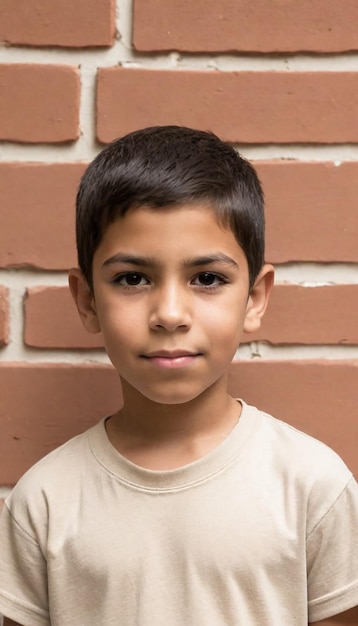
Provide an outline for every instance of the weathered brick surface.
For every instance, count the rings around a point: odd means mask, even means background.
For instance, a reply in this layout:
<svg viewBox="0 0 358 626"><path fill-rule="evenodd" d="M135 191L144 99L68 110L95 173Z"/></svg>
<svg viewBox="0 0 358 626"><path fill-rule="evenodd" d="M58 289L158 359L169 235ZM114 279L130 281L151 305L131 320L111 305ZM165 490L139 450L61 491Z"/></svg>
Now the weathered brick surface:
<svg viewBox="0 0 358 626"><path fill-rule="evenodd" d="M152 51L175 50L186 52L295 52L303 51L320 52L335 52L357 50L358 44L356 33L356 25L358 21L358 3L342 0L302 0L298 2L268 2L264 0L221 0L215 4L210 0L198 0L191 2L184 0L134 0L134 47L140 51Z"/></svg>
<svg viewBox="0 0 358 626"><path fill-rule="evenodd" d="M9 293L8 289L0 284L0 347L5 345L8 343L9 333L9 300L8 302Z"/></svg>
<svg viewBox="0 0 358 626"><path fill-rule="evenodd" d="M347 162L337 167L331 163L306 163L277 161L273 162L258 162L256 166L265 190L267 210L267 259L275 263L285 263L291 261L346 262L358 262L357 234L358 230L358 213L356 209L356 199L358 195L358 162ZM3 209L0 216L0 267L28 266L56 270L65 269L76 264L74 233L74 206L76 190L85 164L58 164L0 163L0 205Z"/></svg>
<svg viewBox="0 0 358 626"><path fill-rule="evenodd" d="M325 143L358 142L358 126L356 122L356 113L358 105L358 72L234 72L136 69L119 67L99 69L97 92L97 136L100 141L107 142L117 136L141 127L159 124L177 124L212 130L228 141L243 143L290 143L294 142Z"/></svg>
<svg viewBox="0 0 358 626"><path fill-rule="evenodd" d="M77 187L84 168L84 164L58 164L0 163L0 203L1 211L0 242L0 267L28 266L53 270L66 269L76 264L74 214L75 196Z"/></svg>
<svg viewBox="0 0 358 626"><path fill-rule="evenodd" d="M0 484L13 484L26 469L38 459L70 437L83 430L105 415L110 414L120 406L121 398L117 374L112 367L103 365L85 365L0 363L0 426L2 435L0 439ZM358 434L356 411L358 400L358 388L356 384L358 372L358 361L265 361L255 360L241 362L232 366L230 389L232 393L321 439L340 453L353 470L358 472L356 445Z"/></svg>
<svg viewBox="0 0 358 626"><path fill-rule="evenodd" d="M75 141L79 136L79 113L80 91L79 75L76 68L58 65L4 64L0 66L0 139L14 142L41 143Z"/></svg>
<svg viewBox="0 0 358 626"><path fill-rule="evenodd" d="M256 340L267 341L272 344L321 344L325 345L340 344L358 344L358 325L357 321L358 301L358 285L344 285L313 287L304 287L297 285L276 285L272 293L268 309L263 319L261 330L253 335L244 335L244 339L248 341Z"/></svg>
<svg viewBox="0 0 358 626"><path fill-rule="evenodd" d="M114 18L115 0L61 0L61 2L51 2L43 0L0 0L0 41L10 44L36 46L84 47L91 46L111 46L114 40L115 24Z"/></svg>
<svg viewBox="0 0 358 626"><path fill-rule="evenodd" d="M261 163L257 162L256 167L264 188L266 200L267 230L267 257L271 262L282 263L300 260L322 262L358 262L358 247L357 243L358 223L357 199L358 193L358 162L345 162L338 166L333 163L286 162L277 161Z"/></svg>
<svg viewBox="0 0 358 626"><path fill-rule="evenodd" d="M274 344L321 344L325 345L344 344L358 345L357 311L358 307L358 285L341 285L317 287L304 287L297 285L276 285L271 298L268 310L263 320L261 330L254 334L244 334L241 342L264 341ZM102 336L89 334L83 328L68 288L64 287L44 287L29 288L25 302L25 343L29 346L39 348L58 348L66 349L99 348L103 346Z"/></svg>
<svg viewBox="0 0 358 626"><path fill-rule="evenodd" d="M36 287L27 290L27 296L25 300L25 327L24 340L26 345L38 348L99 348L104 346L101 334L91 334L85 331L82 325L68 287Z"/></svg>

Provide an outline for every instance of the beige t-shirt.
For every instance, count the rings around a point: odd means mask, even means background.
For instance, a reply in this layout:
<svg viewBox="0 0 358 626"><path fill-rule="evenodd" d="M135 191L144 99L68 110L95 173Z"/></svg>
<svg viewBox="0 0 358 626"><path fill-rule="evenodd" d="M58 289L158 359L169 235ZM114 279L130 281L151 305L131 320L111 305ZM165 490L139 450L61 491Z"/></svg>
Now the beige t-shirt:
<svg viewBox="0 0 358 626"><path fill-rule="evenodd" d="M358 487L347 468L335 453L323 444L254 408L243 404L242 416L234 430L217 448L198 461L172 471L151 471L136 466L120 455L109 442L103 421L50 454L25 474L6 502L0 526L0 612L26 626L259 626L302 626L338 613L358 604Z"/></svg>

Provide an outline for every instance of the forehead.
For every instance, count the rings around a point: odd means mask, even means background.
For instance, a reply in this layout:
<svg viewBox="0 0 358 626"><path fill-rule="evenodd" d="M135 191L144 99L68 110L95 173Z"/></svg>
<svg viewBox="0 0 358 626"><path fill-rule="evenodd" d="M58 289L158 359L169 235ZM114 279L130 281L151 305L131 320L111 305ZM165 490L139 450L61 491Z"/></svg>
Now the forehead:
<svg viewBox="0 0 358 626"><path fill-rule="evenodd" d="M232 231L220 222L213 207L206 203L195 202L178 205L173 205L157 208L142 206L131 208L122 216L118 217L106 228L99 247L103 244L122 245L135 245L143 247L148 247L153 244L162 246L169 240L176 243L181 242L188 245L207 245L211 242L216 241L240 248Z"/></svg>
<svg viewBox="0 0 358 626"><path fill-rule="evenodd" d="M165 266L187 266L195 263L195 259L207 257L229 258L246 273L248 272L246 258L244 253L231 230L220 224L215 213L209 206L195 203L179 206L173 206L156 209L143 206L129 210L124 216L117 219L108 226L94 256L94 269L110 265L125 257L134 257L142 259L146 265Z"/></svg>

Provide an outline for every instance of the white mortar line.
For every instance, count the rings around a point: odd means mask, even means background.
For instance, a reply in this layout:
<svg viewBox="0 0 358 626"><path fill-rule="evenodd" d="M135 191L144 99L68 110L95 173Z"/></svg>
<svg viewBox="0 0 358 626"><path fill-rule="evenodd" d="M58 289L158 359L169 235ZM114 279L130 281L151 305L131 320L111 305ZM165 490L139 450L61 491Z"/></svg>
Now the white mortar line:
<svg viewBox="0 0 358 626"><path fill-rule="evenodd" d="M95 140L95 125L94 98L93 93L87 100L82 97L80 110L81 126L81 136L78 141L72 144L47 145L43 144L19 144L8 142L2 142L0 152L0 162L74 163L79 162L87 163L94 158L104 146ZM272 144L262 145L236 144L237 148L242 155L252 161L293 160L300 162L333 162L337 167L345 162L358 161L358 144L332 144L328 145L304 144ZM93 71L89 68L84 66L81 70L81 76L83 88L83 94L94 88L95 78Z"/></svg>
<svg viewBox="0 0 358 626"><path fill-rule="evenodd" d="M15 46L0 46L0 63L5 64L10 63L35 64L71 65L75 67L84 63L89 63L103 67L112 67L122 63L127 63L133 66L148 68L167 69L176 58L175 67L186 70L191 69L205 70L216 69L220 71L253 71L257 72L274 71L301 72L354 72L358 70L358 51L349 53L318 54L252 53L191 53L181 52L174 49L166 52L137 52L132 47L132 21L131 12L122 8L130 3L126 0L121 0L121 7L117 9L117 25L118 35L113 45L109 47L78 48Z"/></svg>
<svg viewBox="0 0 358 626"><path fill-rule="evenodd" d="M358 361L358 346L344 345L301 345L291 344L275 346L262 342L257 342L252 352L253 358L259 358L266 361L270 360L274 361L287 360L293 361L298 360L326 360L349 361L353 360ZM234 361L238 360L247 359L246 354L241 354L241 345L235 356Z"/></svg>
<svg viewBox="0 0 358 626"><path fill-rule="evenodd" d="M290 264L275 265L275 283L282 283L299 284L305 286L340 285L341 284L358 284L358 264L329 263L325 264L305 263L290 263ZM322 232L324 233L324 227Z"/></svg>
<svg viewBox="0 0 358 626"><path fill-rule="evenodd" d="M52 286L67 286L68 284L67 272L57 272L37 270L15 269L0 269L0 284L4 285L11 289L13 288L41 286L45 285Z"/></svg>
<svg viewBox="0 0 358 626"><path fill-rule="evenodd" d="M41 349L29 348L23 345L17 345L11 344L0 350L0 363L25 363L40 364L38 363L58 364L62 363L67 364L110 364L109 360L106 354L103 350L69 350Z"/></svg>

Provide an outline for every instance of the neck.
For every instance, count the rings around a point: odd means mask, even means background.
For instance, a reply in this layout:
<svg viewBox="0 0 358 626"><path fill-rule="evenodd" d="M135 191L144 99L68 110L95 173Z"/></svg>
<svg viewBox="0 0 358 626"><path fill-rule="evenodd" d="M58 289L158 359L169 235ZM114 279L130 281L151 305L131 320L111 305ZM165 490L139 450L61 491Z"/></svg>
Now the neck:
<svg viewBox="0 0 358 626"><path fill-rule="evenodd" d="M123 388L124 407L107 421L107 434L113 446L122 454L135 463L151 469L170 469L183 465L203 456L220 443L231 431L237 422L241 411L241 405L227 394L226 388L216 389L211 388L187 403L169 405L156 403L132 391L124 381Z"/></svg>

